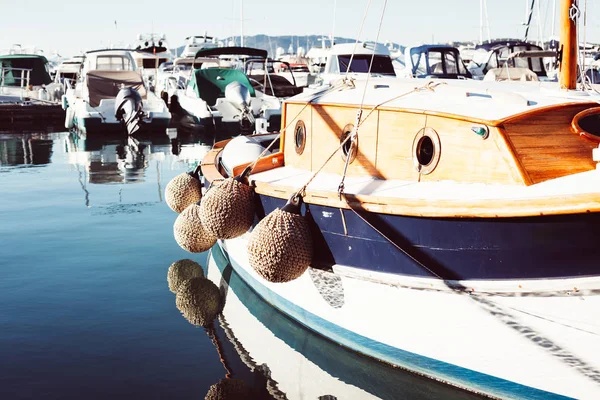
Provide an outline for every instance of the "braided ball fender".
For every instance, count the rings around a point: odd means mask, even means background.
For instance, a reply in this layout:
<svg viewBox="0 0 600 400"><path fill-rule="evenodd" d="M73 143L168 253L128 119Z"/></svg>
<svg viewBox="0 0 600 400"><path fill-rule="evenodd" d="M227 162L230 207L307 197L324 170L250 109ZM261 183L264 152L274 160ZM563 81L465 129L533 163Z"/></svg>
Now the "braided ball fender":
<svg viewBox="0 0 600 400"><path fill-rule="evenodd" d="M280 209L276 209L259 222L251 234L247 246L250 265L263 278L271 282L286 282L296 279L304 273L311 263L313 251L313 245L308 221L301 215L288 212Z"/></svg>
<svg viewBox="0 0 600 400"><path fill-rule="evenodd" d="M180 213L190 205L199 201L202 197L201 188L202 186L199 180L188 173L183 173L174 177L167 185L165 189L165 200L168 206L175 212Z"/></svg>
<svg viewBox="0 0 600 400"><path fill-rule="evenodd" d="M200 206L196 204L192 204L185 209L177 218L174 224L174 233L175 239L179 246L189 252L196 253L203 252L211 248L216 242L216 237L206 230L203 225L200 218Z"/></svg>
<svg viewBox="0 0 600 400"><path fill-rule="evenodd" d="M215 184L211 189L207 191L200 204L200 215L202 223L206 230L219 239L232 239L240 236L246 232L252 225L254 219L255 207L254 190L251 186L240 182L233 178L228 178L221 182Z"/></svg>

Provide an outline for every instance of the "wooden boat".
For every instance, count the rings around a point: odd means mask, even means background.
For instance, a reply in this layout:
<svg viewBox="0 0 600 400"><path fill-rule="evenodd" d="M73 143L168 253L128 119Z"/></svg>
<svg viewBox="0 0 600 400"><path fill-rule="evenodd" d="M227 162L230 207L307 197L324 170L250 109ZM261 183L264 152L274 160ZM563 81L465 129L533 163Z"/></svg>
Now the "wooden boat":
<svg viewBox="0 0 600 400"><path fill-rule="evenodd" d="M231 176L245 176L251 166L249 181L255 191L255 226L242 236L217 242L234 269L264 300L307 327L344 346L390 364L479 393L502 398L599 398L600 392L600 247L596 241L600 234L599 109L596 94L575 89L575 23L568 18L569 0L562 1L564 24L560 87L541 82L513 83L440 80L418 83L414 80L386 79L345 81L319 93L299 95L284 101L281 138L254 163L236 163L222 154L234 142L218 142L201 163L206 184ZM282 283L268 281L254 268L247 247L262 220L288 201L302 197L302 212L312 235L312 265L297 279ZM279 246L273 246L263 254L279 254ZM264 138L264 148L271 144L271 137Z"/></svg>

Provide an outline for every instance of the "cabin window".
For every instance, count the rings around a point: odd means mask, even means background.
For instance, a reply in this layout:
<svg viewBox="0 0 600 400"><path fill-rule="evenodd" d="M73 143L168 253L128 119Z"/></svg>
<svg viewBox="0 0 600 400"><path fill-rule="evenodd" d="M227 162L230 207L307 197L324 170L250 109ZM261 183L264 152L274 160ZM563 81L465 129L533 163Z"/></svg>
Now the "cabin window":
<svg viewBox="0 0 600 400"><path fill-rule="evenodd" d="M375 55L374 57L369 54L355 54L352 58L352 63L350 64L351 55L338 55L339 69L344 74L348 69L349 64L349 72L360 73L365 73L369 72L369 66L373 57L373 62L371 68L371 73L375 74L392 75L396 75L390 57L386 56L381 56Z"/></svg>
<svg viewBox="0 0 600 400"><path fill-rule="evenodd" d="M446 52L445 54L444 52L444 58L446 70L447 75L448 74L458 74L457 64L455 55L454 54L450 52Z"/></svg>
<svg viewBox="0 0 600 400"><path fill-rule="evenodd" d="M132 70L130 59L126 57L116 56L98 56L96 60L96 70Z"/></svg>
<svg viewBox="0 0 600 400"><path fill-rule="evenodd" d="M442 57L442 53L438 51L429 51L428 56L429 70L431 74L444 74L443 62Z"/></svg>
<svg viewBox="0 0 600 400"><path fill-rule="evenodd" d="M439 137L436 131L431 128L423 128L416 135L413 142L413 163L417 171L421 174L430 174L436 167L440 158L440 152L441 146Z"/></svg>
<svg viewBox="0 0 600 400"><path fill-rule="evenodd" d="M144 59L142 60L142 64L141 66L146 69L150 69L157 68L159 64L159 59Z"/></svg>
<svg viewBox="0 0 600 400"><path fill-rule="evenodd" d="M351 163L355 160L357 154L358 148L358 136L356 136L352 139L350 139L345 142L342 147L342 157L345 162L350 156L350 158L348 162ZM343 129L342 134L340 138L340 143L343 143L347 137L351 135L354 129L354 124L347 124Z"/></svg>
<svg viewBox="0 0 600 400"><path fill-rule="evenodd" d="M305 125L303 121L297 121L294 131L295 150L298 155L302 154L305 148L306 142L306 129Z"/></svg>

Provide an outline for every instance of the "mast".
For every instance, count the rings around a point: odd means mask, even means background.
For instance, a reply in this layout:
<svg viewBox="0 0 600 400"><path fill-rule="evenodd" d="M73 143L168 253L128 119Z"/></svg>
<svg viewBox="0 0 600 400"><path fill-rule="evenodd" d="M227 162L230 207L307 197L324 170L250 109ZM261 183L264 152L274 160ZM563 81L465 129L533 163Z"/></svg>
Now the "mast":
<svg viewBox="0 0 600 400"><path fill-rule="evenodd" d="M578 45L577 41L576 22L570 18L570 10L572 6L578 7L578 0L561 0L560 5L560 54L559 81L560 87L569 90L576 89Z"/></svg>

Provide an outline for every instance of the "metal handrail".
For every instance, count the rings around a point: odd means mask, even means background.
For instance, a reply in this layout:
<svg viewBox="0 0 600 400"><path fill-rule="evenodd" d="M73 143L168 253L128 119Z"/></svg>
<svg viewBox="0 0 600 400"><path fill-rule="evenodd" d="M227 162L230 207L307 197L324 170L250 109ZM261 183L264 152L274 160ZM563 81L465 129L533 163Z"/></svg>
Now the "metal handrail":
<svg viewBox="0 0 600 400"><path fill-rule="evenodd" d="M16 80L20 80L20 88L29 88L30 77L32 69L19 68L7 67L2 67L0 78L0 87L5 87L5 76L6 72L13 71L21 71L20 77L12 77Z"/></svg>

